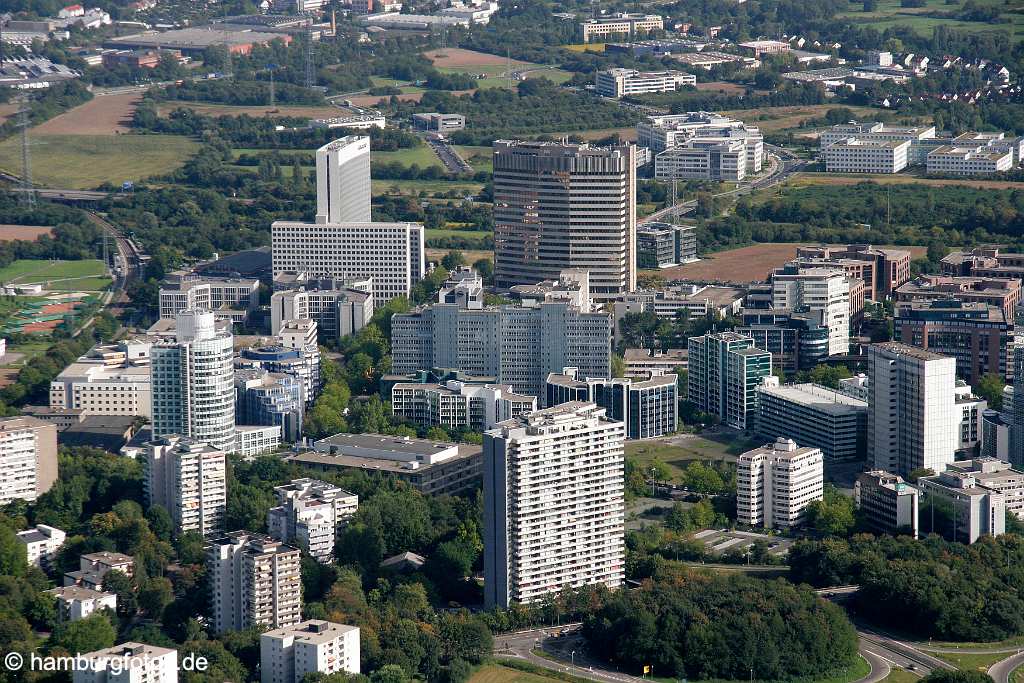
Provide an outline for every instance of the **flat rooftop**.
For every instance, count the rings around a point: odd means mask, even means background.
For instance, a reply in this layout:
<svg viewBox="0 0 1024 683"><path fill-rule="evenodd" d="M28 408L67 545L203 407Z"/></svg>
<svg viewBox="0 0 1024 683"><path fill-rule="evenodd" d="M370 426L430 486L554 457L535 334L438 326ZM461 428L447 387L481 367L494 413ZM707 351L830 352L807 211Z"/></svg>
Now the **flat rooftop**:
<svg viewBox="0 0 1024 683"><path fill-rule="evenodd" d="M419 461L395 460L311 451L285 456L286 461L302 465L319 466L358 469L397 474L428 471L430 468L465 460L475 457L482 457L482 446L471 444L457 444L457 453L434 464ZM413 463L417 464L415 468L411 467Z"/></svg>
<svg viewBox="0 0 1024 683"><path fill-rule="evenodd" d="M275 629L262 633L260 637L275 638L284 638L292 635L296 641L314 644L320 644L327 643L349 632L358 631L358 627L320 620L308 620L292 626Z"/></svg>
<svg viewBox="0 0 1024 683"><path fill-rule="evenodd" d="M111 38L106 41L107 45L113 47L121 46L172 49L198 50L217 45L235 46L266 43L282 38L282 34L253 31L229 31L229 30L211 28L189 28L160 32L156 31Z"/></svg>
<svg viewBox="0 0 1024 683"><path fill-rule="evenodd" d="M768 394L824 412L836 415L846 415L862 410L866 411L868 407L868 402L845 395L823 386L810 383L803 383L759 388L760 393Z"/></svg>

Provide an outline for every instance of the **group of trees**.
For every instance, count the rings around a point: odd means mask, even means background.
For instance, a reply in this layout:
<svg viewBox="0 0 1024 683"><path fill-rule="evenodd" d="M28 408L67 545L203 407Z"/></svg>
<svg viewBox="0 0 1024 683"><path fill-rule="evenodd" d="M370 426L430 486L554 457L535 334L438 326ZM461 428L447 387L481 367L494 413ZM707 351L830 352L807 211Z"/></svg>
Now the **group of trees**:
<svg viewBox="0 0 1024 683"><path fill-rule="evenodd" d="M855 662L858 636L841 608L818 598L809 588L796 586L782 580L771 581L736 575L707 575L664 566L638 590L618 592L585 621L583 630L590 650L637 675L650 665L655 676L692 679L761 680L782 680L841 671Z"/></svg>
<svg viewBox="0 0 1024 683"><path fill-rule="evenodd" d="M236 79L217 79L210 80L185 80L181 83L167 86L149 95L158 101L162 99L170 100L212 102L240 106L261 106L270 104L270 81L240 81ZM274 83L274 98L276 104L287 105L322 105L326 104L323 94L319 91L286 82Z"/></svg>
<svg viewBox="0 0 1024 683"><path fill-rule="evenodd" d="M31 125L35 126L68 110L92 99L92 94L77 78L53 83L30 101L29 118ZM7 118L0 126L0 139L6 138L18 131L19 121L17 115ZM0 88L0 93L5 92L7 88Z"/></svg>
<svg viewBox="0 0 1024 683"><path fill-rule="evenodd" d="M956 641L981 641L1000 640L1024 633L1024 566L1024 541L1014 533L995 538L985 537L970 546L949 542L932 534L920 542L908 537L874 536L865 534L848 539L800 540L788 552L792 580L818 586L859 584L861 588L856 597L856 610L861 616L919 637L933 637Z"/></svg>

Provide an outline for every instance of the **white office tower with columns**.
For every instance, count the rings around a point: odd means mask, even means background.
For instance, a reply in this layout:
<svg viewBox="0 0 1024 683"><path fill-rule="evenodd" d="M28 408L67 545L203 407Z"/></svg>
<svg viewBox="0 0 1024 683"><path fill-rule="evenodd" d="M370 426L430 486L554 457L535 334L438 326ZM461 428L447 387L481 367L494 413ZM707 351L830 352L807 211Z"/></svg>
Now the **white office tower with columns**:
<svg viewBox="0 0 1024 683"><path fill-rule="evenodd" d="M229 329L216 329L214 312L202 310L185 310L176 315L176 341L156 343L151 350L153 437L158 438L170 435L190 437L194 442L207 444L226 453L235 450L235 396L233 358L233 337Z"/></svg>
<svg viewBox="0 0 1024 683"><path fill-rule="evenodd" d="M376 303L382 305L392 298L409 295L413 286L425 275L424 227L419 223L371 222L370 163L369 137L347 136L334 141L317 150L317 211L314 222L275 221L272 225L272 266L275 279L287 273L304 273L311 278L372 279L372 294Z"/></svg>
<svg viewBox="0 0 1024 683"><path fill-rule="evenodd" d="M869 403L868 422L868 466L907 477L914 470L925 468L938 474L944 471L947 464L954 462L955 454L960 442L961 413L956 404L956 359L897 342L886 342L867 346Z"/></svg>
<svg viewBox="0 0 1024 683"><path fill-rule="evenodd" d="M791 439L779 437L775 442L741 454L737 462L737 521L744 525L776 529L787 529L802 524L805 518L805 511L812 501L823 499L823 453L818 447L800 447Z"/></svg>
<svg viewBox="0 0 1024 683"><path fill-rule="evenodd" d="M507 607L513 603L532 603L567 586L575 588L587 585L620 586L624 578L624 424L607 418L604 409L587 402L570 402L511 419L484 433L484 594L486 607Z"/></svg>
<svg viewBox="0 0 1024 683"><path fill-rule="evenodd" d="M316 223L370 222L371 189L370 174L370 138L363 136L346 136L333 141L318 149L315 154L317 199Z"/></svg>
<svg viewBox="0 0 1024 683"><path fill-rule="evenodd" d="M144 462L144 485L148 505L161 505L169 512L177 534L193 531L207 537L222 532L226 505L226 456L224 452L204 443L174 435L162 437L148 445Z"/></svg>

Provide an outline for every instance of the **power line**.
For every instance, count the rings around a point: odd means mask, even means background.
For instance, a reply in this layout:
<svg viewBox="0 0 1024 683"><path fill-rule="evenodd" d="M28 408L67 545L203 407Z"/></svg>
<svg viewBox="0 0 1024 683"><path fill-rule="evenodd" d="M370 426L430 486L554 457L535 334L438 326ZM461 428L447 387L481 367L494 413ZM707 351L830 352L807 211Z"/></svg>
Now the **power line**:
<svg viewBox="0 0 1024 683"><path fill-rule="evenodd" d="M30 110L28 97L24 96L21 101L20 117L22 156L21 200L27 207L34 207L36 199L32 181L29 141L28 135Z"/></svg>
<svg viewBox="0 0 1024 683"><path fill-rule="evenodd" d="M307 18L308 22L305 35L306 40L305 65L305 87L312 89L316 84L314 69L313 34L313 19L312 14L307 14Z"/></svg>

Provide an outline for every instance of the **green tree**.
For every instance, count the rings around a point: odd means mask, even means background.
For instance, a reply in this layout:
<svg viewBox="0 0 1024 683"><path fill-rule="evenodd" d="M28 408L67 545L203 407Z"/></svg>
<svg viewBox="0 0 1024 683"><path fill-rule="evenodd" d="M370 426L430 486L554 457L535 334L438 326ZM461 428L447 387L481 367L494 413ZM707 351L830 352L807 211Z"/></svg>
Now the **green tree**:
<svg viewBox="0 0 1024 683"><path fill-rule="evenodd" d="M997 410L1001 410L1003 403L1003 391L1006 385L1002 377L995 373L990 372L983 375L973 386L975 393L986 400L990 408Z"/></svg>
<svg viewBox="0 0 1024 683"><path fill-rule="evenodd" d="M451 250L442 258L441 265L449 271L453 271L458 267L467 263L464 255L461 251L455 250Z"/></svg>
<svg viewBox="0 0 1024 683"><path fill-rule="evenodd" d="M106 611L94 613L83 619L77 621L60 623L51 635L51 642L54 646L62 648L72 654L85 653L114 646L116 637L116 631Z"/></svg>
<svg viewBox="0 0 1024 683"><path fill-rule="evenodd" d="M833 485L829 484L825 486L823 499L810 502L806 512L807 523L813 528L823 534L835 536L845 536L849 534L855 524L854 503L852 499L842 494Z"/></svg>
<svg viewBox="0 0 1024 683"><path fill-rule="evenodd" d="M623 357L617 354L611 354L611 369L612 377L617 378L625 377L626 368L625 361Z"/></svg>
<svg viewBox="0 0 1024 683"><path fill-rule="evenodd" d="M171 581L164 577L155 577L148 580L139 588L138 597L139 606L152 618L159 620L164 610L175 598Z"/></svg>

